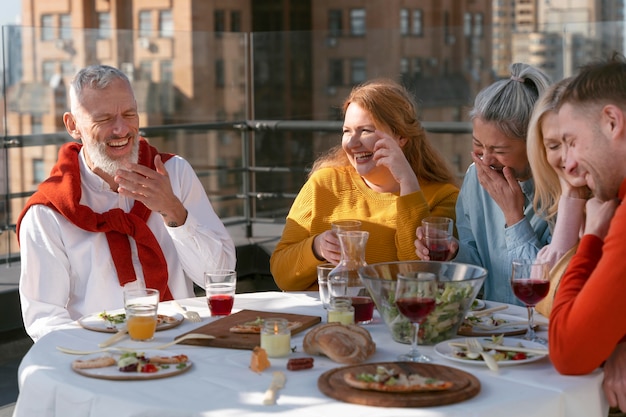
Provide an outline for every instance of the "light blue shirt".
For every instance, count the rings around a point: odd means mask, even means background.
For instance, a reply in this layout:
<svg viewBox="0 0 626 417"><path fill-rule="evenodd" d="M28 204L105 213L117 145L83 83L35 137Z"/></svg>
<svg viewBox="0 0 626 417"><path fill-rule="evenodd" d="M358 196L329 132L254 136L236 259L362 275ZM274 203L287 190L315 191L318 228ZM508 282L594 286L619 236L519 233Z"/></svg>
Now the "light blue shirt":
<svg viewBox="0 0 626 417"><path fill-rule="evenodd" d="M483 286L485 299L500 302L523 305L515 296L510 285L511 264L514 259L535 259L540 249L551 240L550 230L546 221L534 211L532 203L534 192L534 180L532 179L519 183L525 196L524 218L517 223L507 227L502 210L480 184L478 180L475 167L473 163L467 170L456 205L456 224L460 244L458 253L454 261L482 266L489 271Z"/></svg>

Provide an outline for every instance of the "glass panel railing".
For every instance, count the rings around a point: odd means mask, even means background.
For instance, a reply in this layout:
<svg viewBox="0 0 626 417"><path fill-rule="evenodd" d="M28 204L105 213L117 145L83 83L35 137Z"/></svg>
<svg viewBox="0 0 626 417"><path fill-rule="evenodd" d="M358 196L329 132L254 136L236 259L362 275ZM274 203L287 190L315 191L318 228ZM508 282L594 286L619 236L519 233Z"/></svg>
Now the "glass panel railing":
<svg viewBox="0 0 626 417"><path fill-rule="evenodd" d="M354 84L373 78L388 77L403 83L415 96L430 139L447 158L461 179L470 161L471 138L467 114L477 91L504 75L512 58L544 68L555 80L574 73L581 64L609 55L611 50L623 51L624 22L569 23L576 20L563 18L560 24L545 25L535 32L506 32L513 46L502 48L502 25L436 28L369 29L355 37L342 30L324 31L231 33L176 31L143 33L129 30L106 31L73 29L71 37L55 38L50 31L25 26L3 26L4 85L2 92L2 128L4 143L0 157L0 258L19 255L13 228L25 200L48 174L56 159L59 145L71 139L63 126L62 115L69 108L68 95L70 79L79 68L98 62L119 67L131 78L136 94L143 134L161 150L181 155L191 163L201 179L219 215L226 221L282 221L316 157L340 141L342 103Z"/></svg>

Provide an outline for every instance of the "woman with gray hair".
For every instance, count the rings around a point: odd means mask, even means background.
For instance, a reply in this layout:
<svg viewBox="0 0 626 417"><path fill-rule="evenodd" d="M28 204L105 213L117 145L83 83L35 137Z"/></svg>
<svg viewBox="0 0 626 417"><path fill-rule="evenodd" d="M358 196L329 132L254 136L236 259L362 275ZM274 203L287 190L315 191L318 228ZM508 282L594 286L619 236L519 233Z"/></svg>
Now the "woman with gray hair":
<svg viewBox="0 0 626 417"><path fill-rule="evenodd" d="M550 79L540 70L527 64L515 63L510 66L511 77L497 81L479 92L470 113L473 129L473 162L466 172L456 207L456 225L459 239L451 243L451 257L454 261L484 266L489 272L484 284L484 299L521 305L512 290L509 282L512 259L535 259L538 252L550 240L550 230L547 223L533 208L534 184L526 151L526 136L533 108L539 96L550 84ZM428 250L422 242L423 230L417 228L416 252L421 259L429 259Z"/></svg>

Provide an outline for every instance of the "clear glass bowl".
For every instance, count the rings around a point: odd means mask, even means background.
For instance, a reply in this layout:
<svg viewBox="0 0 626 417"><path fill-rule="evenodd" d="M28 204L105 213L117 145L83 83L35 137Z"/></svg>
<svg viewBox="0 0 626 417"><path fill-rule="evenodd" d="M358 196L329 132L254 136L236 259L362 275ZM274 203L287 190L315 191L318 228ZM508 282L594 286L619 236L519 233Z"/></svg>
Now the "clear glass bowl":
<svg viewBox="0 0 626 417"><path fill-rule="evenodd" d="M375 303L378 311L391 333L393 338L397 342L411 344L413 327L408 319L401 315L395 305L395 291L397 274L409 272L432 272L438 276L439 286L439 293L436 307L426 320L420 327L419 344L431 345L454 337L467 312L470 308L487 275L487 269L473 265L450 262L420 261L399 261L372 264L359 268L359 275Z"/></svg>

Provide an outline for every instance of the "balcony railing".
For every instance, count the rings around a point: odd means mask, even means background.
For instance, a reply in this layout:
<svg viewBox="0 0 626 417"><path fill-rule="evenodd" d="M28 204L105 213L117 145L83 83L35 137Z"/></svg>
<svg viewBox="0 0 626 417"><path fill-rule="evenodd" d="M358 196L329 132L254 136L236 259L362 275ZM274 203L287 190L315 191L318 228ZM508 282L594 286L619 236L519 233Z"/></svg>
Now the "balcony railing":
<svg viewBox="0 0 626 417"><path fill-rule="evenodd" d="M496 39L486 35L492 29L488 26L468 35L463 27L426 27L421 37L406 38L399 29L368 30L360 37L333 37L329 31L229 33L175 31L162 39L157 31L146 37L133 30L111 31L108 38L101 38L97 29L73 29L70 41L42 38L42 27L4 26L2 31L4 50L4 83L1 96L3 140L0 173L0 262L9 263L20 258L14 231L17 218L26 201L55 163L59 146L69 140L61 119L68 107L68 84L77 69L97 62L119 67L131 77L138 104L142 134L161 150L181 155L194 167L217 212L228 227L243 227L242 238L255 238L254 225L282 223L315 158L340 141L341 117L338 111L353 85L370 78L387 77L399 81L415 96L430 139L447 158L460 180L470 162L471 139L467 114L476 92L502 75L496 68ZM526 48L528 62L542 67L556 79L568 74L566 70L608 54L608 50L623 50L623 21L595 23L564 23L540 28L531 40L538 42L549 38L550 44L533 55L534 48Z"/></svg>

